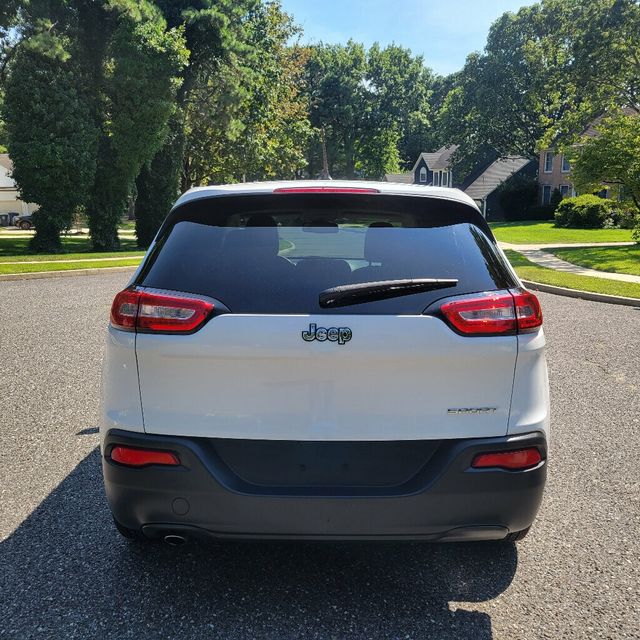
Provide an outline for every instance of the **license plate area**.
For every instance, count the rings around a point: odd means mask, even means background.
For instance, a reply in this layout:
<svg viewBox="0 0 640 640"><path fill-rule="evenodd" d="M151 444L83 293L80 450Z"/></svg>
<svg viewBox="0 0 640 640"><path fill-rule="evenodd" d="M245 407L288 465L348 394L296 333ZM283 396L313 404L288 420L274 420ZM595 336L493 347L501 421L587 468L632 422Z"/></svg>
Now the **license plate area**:
<svg viewBox="0 0 640 640"><path fill-rule="evenodd" d="M323 442L313 441L290 441L215 439L213 446L218 457L238 479L245 483L258 487L285 488L355 488L370 487L374 488L395 487L405 484L420 472L434 455L440 444L438 440L366 442L342 441Z"/></svg>

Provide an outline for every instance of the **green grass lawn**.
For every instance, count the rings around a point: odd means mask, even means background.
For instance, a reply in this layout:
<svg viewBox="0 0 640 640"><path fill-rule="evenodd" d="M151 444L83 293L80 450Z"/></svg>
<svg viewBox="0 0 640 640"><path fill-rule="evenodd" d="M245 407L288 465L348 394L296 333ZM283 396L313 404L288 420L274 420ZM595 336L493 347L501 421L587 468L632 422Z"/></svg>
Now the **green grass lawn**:
<svg viewBox="0 0 640 640"><path fill-rule="evenodd" d="M563 244L602 242L613 242L632 241L632 230L624 229L574 229L556 228L552 222L525 221L521 222L490 223L490 225L496 238L500 241L516 244Z"/></svg>
<svg viewBox="0 0 640 640"><path fill-rule="evenodd" d="M537 265L526 258L521 254L515 251L507 250L506 255L520 277L524 280L579 290L640 299L640 284L630 283L593 277L576 275L570 273L558 271Z"/></svg>
<svg viewBox="0 0 640 640"><path fill-rule="evenodd" d="M11 274L30 273L52 271L60 271L84 269L97 268L107 268L129 266L137 266L140 262L141 258L123 258L125 259L114 261L98 262L92 261L72 263L68 262L52 262L40 264L24 264L20 263L14 264L0 264L0 274Z"/></svg>
<svg viewBox="0 0 640 640"><path fill-rule="evenodd" d="M556 256L573 264L588 268L609 272L631 274L640 276L640 243L632 246L556 249L549 251Z"/></svg>
<svg viewBox="0 0 640 640"><path fill-rule="evenodd" d="M27 260L53 260L62 259L115 257L119 256L121 252L107 252L101 253L91 252L91 243L88 237L62 237L62 243L65 254L34 254L29 252L29 244L30 238L17 238L9 236L0 236L0 258L3 261L23 258ZM137 247L135 238L120 238L121 251L128 254L143 255Z"/></svg>
<svg viewBox="0 0 640 640"><path fill-rule="evenodd" d="M29 252L29 238L18 238L7 236L0 236L0 263L11 262L15 264L0 264L0 274L10 274L95 268L104 268L122 266L137 266L145 252L138 249L134 238L121 238L121 250L116 252L92 252L90 240L86 237L62 237L62 244L66 253L60 254L34 254ZM101 262L95 260L102 258L118 258ZM69 260L82 260L82 262L69 262ZM35 262L40 264L25 264Z"/></svg>

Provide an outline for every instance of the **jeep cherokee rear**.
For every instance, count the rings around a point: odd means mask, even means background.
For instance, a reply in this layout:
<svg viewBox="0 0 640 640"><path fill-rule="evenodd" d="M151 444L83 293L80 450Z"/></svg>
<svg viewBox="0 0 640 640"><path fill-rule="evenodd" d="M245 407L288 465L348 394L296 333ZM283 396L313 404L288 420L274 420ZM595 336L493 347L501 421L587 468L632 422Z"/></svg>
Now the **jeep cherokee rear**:
<svg viewBox="0 0 640 640"><path fill-rule="evenodd" d="M120 532L130 536L179 540L193 537L473 540L517 538L528 530L538 510L545 480L548 426L548 388L540 307L534 295L523 289L474 203L458 190L371 183L333 182L296 182L197 188L180 197L131 283L114 299L104 368L102 450L106 494Z"/></svg>

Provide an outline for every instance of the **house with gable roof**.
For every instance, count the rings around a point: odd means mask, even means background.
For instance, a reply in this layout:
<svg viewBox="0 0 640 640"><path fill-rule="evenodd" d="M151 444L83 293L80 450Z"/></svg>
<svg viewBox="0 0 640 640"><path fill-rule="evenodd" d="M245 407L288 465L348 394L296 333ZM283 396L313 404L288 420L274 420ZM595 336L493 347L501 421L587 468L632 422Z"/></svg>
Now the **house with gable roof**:
<svg viewBox="0 0 640 640"><path fill-rule="evenodd" d="M384 180L388 182L392 182L408 184L418 184L426 186L433 186L452 187L454 183L451 158L457 149L457 145L449 145L442 147L434 152L424 152L420 154L411 171L403 173L394 173L386 174Z"/></svg>

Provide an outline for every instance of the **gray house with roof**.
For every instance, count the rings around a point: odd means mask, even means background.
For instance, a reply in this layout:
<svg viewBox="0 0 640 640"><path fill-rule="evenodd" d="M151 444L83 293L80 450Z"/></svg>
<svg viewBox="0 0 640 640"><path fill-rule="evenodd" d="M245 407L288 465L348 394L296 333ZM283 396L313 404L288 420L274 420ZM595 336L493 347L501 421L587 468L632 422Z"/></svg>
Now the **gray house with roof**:
<svg viewBox="0 0 640 640"><path fill-rule="evenodd" d="M504 218L504 212L500 204L498 188L504 181L517 174L529 176L535 178L537 174L537 162L521 156L508 156L493 160L489 165L472 173L462 186L462 190L474 200L481 210L485 218L493 220Z"/></svg>
<svg viewBox="0 0 640 640"><path fill-rule="evenodd" d="M392 182L410 184L419 184L427 186L453 187L452 156L458 147L455 145L448 146L444 146L434 152L426 153L421 153L410 172L389 174L386 174L384 180L388 182Z"/></svg>
<svg viewBox="0 0 640 640"><path fill-rule="evenodd" d="M499 199L498 186L515 174L520 174L536 177L537 171L537 162L521 156L509 156L497 159L495 155L476 167L463 184L456 184L455 186L467 193L476 203L485 217L494 220L503 218L504 214ZM411 171L403 173L385 174L385 181L390 182L431 186L453 187L454 183L452 156L458 148L455 144L442 147L435 152L420 154Z"/></svg>

